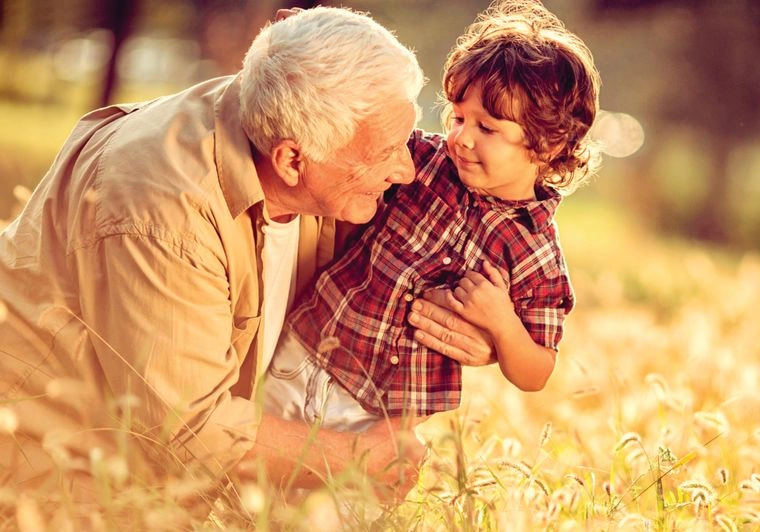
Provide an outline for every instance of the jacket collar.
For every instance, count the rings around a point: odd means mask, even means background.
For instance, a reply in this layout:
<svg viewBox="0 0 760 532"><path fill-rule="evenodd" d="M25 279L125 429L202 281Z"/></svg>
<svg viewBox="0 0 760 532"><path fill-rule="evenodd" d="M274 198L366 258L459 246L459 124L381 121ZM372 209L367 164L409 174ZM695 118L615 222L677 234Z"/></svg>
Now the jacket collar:
<svg viewBox="0 0 760 532"><path fill-rule="evenodd" d="M220 186L233 219L256 203L262 201L264 197L253 160L250 142L241 125L239 114L240 110L239 96L241 75L237 74L229 83L215 103L214 115L215 119L215 159Z"/></svg>

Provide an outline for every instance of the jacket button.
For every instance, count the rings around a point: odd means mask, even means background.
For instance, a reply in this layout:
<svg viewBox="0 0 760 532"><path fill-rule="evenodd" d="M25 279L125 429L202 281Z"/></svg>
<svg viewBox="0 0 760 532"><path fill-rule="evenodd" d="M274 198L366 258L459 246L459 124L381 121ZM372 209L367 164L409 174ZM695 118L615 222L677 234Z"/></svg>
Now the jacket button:
<svg viewBox="0 0 760 532"><path fill-rule="evenodd" d="M394 355L390 358L390 362L394 365L397 365L399 362L399 357L395 355Z"/></svg>

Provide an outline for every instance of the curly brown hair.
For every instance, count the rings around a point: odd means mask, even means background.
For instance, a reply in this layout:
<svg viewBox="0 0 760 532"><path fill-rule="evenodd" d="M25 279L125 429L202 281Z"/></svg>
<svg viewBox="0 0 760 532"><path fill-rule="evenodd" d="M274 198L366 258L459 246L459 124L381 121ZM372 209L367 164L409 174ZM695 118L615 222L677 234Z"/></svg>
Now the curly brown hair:
<svg viewBox="0 0 760 532"><path fill-rule="evenodd" d="M483 106L492 116L517 122L525 130L526 146L533 154L539 166L538 182L569 193L596 171L600 158L597 146L586 137L599 108L598 95L601 82L590 51L580 38L566 29L563 23L536 0L497 0L477 18L457 40L446 61L443 78L444 95L447 104L443 115L444 127L448 127L451 117L451 103L461 102L472 84L481 84Z"/></svg>

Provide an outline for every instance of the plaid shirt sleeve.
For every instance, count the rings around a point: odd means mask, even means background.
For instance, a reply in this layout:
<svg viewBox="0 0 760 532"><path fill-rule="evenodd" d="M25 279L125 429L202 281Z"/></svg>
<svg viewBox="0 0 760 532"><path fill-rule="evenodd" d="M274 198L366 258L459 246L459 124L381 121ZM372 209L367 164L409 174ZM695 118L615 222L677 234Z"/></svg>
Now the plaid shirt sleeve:
<svg viewBox="0 0 760 532"><path fill-rule="evenodd" d="M519 317L535 342L557 351L563 333L563 323L566 315L572 310L575 300L567 269L556 234L556 225L552 223L539 235L533 235L531 241L536 247L512 265L512 289L511 294ZM518 259L518 253L512 256Z"/></svg>

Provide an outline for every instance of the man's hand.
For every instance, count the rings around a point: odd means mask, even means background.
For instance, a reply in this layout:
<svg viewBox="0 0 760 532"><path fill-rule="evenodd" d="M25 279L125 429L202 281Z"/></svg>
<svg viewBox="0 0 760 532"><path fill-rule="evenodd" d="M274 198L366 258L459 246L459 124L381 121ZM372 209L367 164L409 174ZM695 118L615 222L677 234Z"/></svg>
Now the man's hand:
<svg viewBox="0 0 760 532"><path fill-rule="evenodd" d="M468 366L480 366L497 362L496 353L489 335L483 330L466 321L457 314L453 307L453 303L456 299L450 290L442 289L434 289L425 293L423 299L414 300L411 311L408 316L408 321L415 329L414 336L417 341L429 348Z"/></svg>
<svg viewBox="0 0 760 532"><path fill-rule="evenodd" d="M425 418L392 418L378 421L369 429L359 436L358 447L367 453L367 466L368 472L378 483L381 498L388 500L397 500L404 497L416 484L421 463L425 457L427 448L416 436L413 429Z"/></svg>
<svg viewBox="0 0 760 532"><path fill-rule="evenodd" d="M278 9L276 12L275 22L283 20L304 10L301 8L294 7L289 9Z"/></svg>

